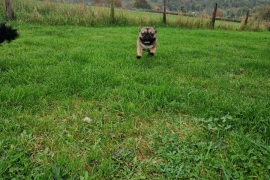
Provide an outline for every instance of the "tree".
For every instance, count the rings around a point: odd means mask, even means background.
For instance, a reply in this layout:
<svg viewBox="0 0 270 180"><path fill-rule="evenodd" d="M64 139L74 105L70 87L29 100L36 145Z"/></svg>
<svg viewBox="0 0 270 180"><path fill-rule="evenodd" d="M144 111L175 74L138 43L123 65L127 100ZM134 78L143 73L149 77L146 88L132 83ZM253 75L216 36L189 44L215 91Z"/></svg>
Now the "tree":
<svg viewBox="0 0 270 180"><path fill-rule="evenodd" d="M270 6L265 6L267 7L261 7L254 16L255 19L261 20L270 21Z"/></svg>
<svg viewBox="0 0 270 180"><path fill-rule="evenodd" d="M122 7L122 3L121 0L115 0L115 6L118 7Z"/></svg>
<svg viewBox="0 0 270 180"><path fill-rule="evenodd" d="M110 0L94 0L94 4L96 5L105 6L109 6L110 4ZM79 0L78 2L80 2Z"/></svg>
<svg viewBox="0 0 270 180"><path fill-rule="evenodd" d="M147 9L151 9L151 7L149 3L148 4L147 0L135 0L134 7L138 8Z"/></svg>
<svg viewBox="0 0 270 180"><path fill-rule="evenodd" d="M98 5L101 4L101 0L94 0L94 4Z"/></svg>
<svg viewBox="0 0 270 180"><path fill-rule="evenodd" d="M171 11L179 11L181 8L181 1L179 0L167 0L166 4L166 8Z"/></svg>
<svg viewBox="0 0 270 180"><path fill-rule="evenodd" d="M223 16L223 14L221 12L217 11L216 13L216 17L222 18Z"/></svg>

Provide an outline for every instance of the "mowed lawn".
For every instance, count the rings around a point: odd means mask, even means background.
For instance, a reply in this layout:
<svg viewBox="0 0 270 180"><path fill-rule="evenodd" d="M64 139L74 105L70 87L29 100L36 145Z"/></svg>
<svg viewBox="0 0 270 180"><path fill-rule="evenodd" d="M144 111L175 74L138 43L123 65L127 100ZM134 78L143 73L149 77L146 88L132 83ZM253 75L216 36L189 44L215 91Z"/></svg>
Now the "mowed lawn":
<svg viewBox="0 0 270 180"><path fill-rule="evenodd" d="M99 28L76 26L54 26L13 23L20 33L20 37L12 42L0 45L0 178L57 179L201 179L270 179L270 129L270 35L266 32L248 32L198 29L161 28L157 27L158 45L155 57L147 57L146 51L140 60L136 60L136 42L140 27L107 27Z"/></svg>

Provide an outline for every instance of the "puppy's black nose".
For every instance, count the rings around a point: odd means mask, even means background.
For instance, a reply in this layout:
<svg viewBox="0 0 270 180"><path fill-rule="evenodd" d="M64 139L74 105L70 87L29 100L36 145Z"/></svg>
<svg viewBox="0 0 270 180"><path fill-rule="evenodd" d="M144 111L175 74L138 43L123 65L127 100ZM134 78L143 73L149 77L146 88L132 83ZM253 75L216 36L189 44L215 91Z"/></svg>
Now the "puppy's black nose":
<svg viewBox="0 0 270 180"><path fill-rule="evenodd" d="M148 33L145 37L145 39L150 39L151 37Z"/></svg>

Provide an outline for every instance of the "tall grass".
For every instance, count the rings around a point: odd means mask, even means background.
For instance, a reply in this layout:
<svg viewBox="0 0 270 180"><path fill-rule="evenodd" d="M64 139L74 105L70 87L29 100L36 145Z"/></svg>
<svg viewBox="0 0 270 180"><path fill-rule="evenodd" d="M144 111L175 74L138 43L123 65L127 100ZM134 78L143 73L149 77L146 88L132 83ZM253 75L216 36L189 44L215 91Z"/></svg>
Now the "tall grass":
<svg viewBox="0 0 270 180"><path fill-rule="evenodd" d="M63 3L57 3L49 1L40 1L26 0L22 1L16 0L12 2L15 15L15 18L18 22L23 23L50 24L48 25L72 25L95 26L106 26L113 25L110 17L110 9L102 7L89 7L84 3L69 4ZM131 17L127 10L120 10L115 13L115 19L113 22L114 25L120 26L132 25L136 25L142 23L147 23L150 21L156 22L156 19L151 18L146 21L137 20L141 17ZM3 12L4 12L4 8L2 5ZM5 16L1 13L2 17Z"/></svg>
<svg viewBox="0 0 270 180"><path fill-rule="evenodd" d="M241 23L238 29L239 30L255 31L263 31L265 30L270 31L270 22L258 20L256 20L253 18L250 19L246 25L244 21L244 17L241 21Z"/></svg>
<svg viewBox="0 0 270 180"><path fill-rule="evenodd" d="M184 16L180 13L177 15L167 15L167 24L165 25L162 20L162 14L153 13L138 11L131 11L123 9L116 9L115 18L112 22L110 15L110 8L102 7L90 7L83 3L68 4L66 3L56 3L49 0L42 1L24 0L23 1L17 0L12 1L15 17L18 22L23 23L50 24L48 25L68 25L99 26L109 26L113 25L118 26L142 26L146 25L166 26L172 27L191 28L210 28L210 19L204 16L200 17L190 17ZM215 28L222 29L235 29L230 24L221 21ZM3 13L4 11L3 3L1 7ZM1 13L2 19L3 19L4 15L5 14Z"/></svg>

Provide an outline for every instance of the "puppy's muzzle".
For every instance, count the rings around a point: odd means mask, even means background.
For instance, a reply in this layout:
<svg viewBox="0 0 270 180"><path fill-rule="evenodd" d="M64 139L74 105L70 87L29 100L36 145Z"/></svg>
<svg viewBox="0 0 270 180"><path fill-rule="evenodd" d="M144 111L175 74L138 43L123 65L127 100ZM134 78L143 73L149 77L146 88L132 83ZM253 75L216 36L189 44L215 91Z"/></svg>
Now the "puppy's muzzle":
<svg viewBox="0 0 270 180"><path fill-rule="evenodd" d="M149 34L148 34L144 35L144 36L140 38L141 42L145 45L149 45L153 44L156 39L157 38L155 38Z"/></svg>

